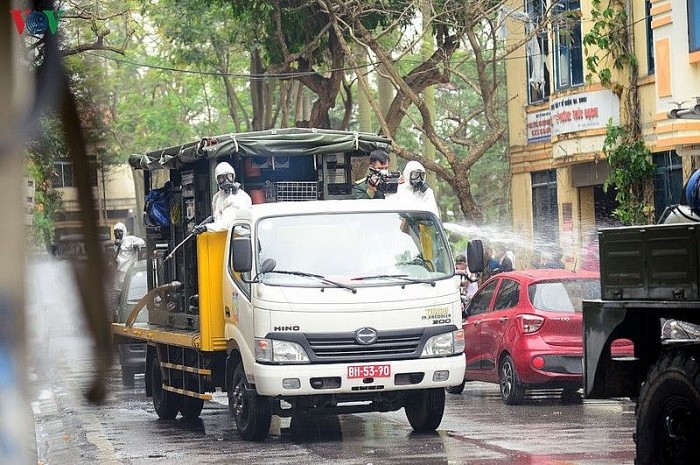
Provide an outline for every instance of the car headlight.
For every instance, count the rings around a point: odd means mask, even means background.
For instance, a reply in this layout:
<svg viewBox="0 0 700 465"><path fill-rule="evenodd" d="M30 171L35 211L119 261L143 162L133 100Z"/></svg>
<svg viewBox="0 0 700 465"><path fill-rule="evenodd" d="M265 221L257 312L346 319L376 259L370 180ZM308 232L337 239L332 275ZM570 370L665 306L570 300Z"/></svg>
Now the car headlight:
<svg viewBox="0 0 700 465"><path fill-rule="evenodd" d="M439 334L428 339L422 351L421 358L449 356L463 353L465 345L463 329L459 329L448 333Z"/></svg>
<svg viewBox="0 0 700 465"><path fill-rule="evenodd" d="M288 341L283 341L272 339L256 338L255 355L256 361L260 362L281 363L309 363L309 358L302 346L297 343Z"/></svg>

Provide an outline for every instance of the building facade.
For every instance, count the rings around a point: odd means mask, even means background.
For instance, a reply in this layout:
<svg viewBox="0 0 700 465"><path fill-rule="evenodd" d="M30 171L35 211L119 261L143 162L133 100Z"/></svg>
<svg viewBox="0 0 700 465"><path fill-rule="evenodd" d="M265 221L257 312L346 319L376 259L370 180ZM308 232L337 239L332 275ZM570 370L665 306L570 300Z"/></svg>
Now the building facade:
<svg viewBox="0 0 700 465"><path fill-rule="evenodd" d="M614 189L603 189L609 171L602 149L608 122L623 126L626 117L621 109L620 92L614 92L594 80L587 81L586 54L583 39L593 25L591 0L527 0L509 4L505 21L508 27L507 46L525 40L525 44L506 63L513 214L513 228L532 242L532 251L550 247L561 249L567 269L577 268L589 232L598 228L617 224L612 213L616 206ZM628 0L628 29L631 33L639 68L638 89L641 105L634 117L639 118L645 143L650 148L655 169L654 182L654 201L657 218L668 204L679 203L683 183L700 164L700 120L673 118L668 112L675 108L693 106L700 95L700 0ZM623 84L629 82L623 75L616 81ZM529 263L519 263L520 268L533 264L534 256Z"/></svg>

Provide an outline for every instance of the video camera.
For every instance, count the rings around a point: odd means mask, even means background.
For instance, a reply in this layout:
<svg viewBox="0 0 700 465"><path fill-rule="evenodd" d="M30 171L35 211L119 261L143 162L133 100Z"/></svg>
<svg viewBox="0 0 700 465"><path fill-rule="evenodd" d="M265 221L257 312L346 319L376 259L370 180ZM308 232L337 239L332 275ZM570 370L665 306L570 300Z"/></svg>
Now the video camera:
<svg viewBox="0 0 700 465"><path fill-rule="evenodd" d="M397 192L399 181L401 174L399 171L392 171L386 172L370 167L369 170L368 183L376 187L378 191L391 194Z"/></svg>

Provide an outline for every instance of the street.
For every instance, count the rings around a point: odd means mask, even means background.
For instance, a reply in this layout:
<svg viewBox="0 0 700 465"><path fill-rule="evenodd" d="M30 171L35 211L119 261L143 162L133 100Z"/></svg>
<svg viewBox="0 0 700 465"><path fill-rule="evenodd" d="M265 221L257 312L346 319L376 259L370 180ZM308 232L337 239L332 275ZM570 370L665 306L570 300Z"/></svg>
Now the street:
<svg viewBox="0 0 700 465"><path fill-rule="evenodd" d="M32 361L29 371L32 407L36 424L38 464L173 464L179 462L209 464L238 463L309 463L367 464L388 463L549 464L601 464L634 462L634 404L626 399L562 403L558 395L544 395L528 398L524 406L509 406L502 403L497 385L468 382L462 395L448 395L444 418L437 434L419 435L413 432L403 412L361 414L315 419L273 419L269 438L263 444L240 440L228 411L226 393L216 393L212 402L206 402L199 421L188 423L183 420L163 421L158 419L150 398L146 398L143 375L137 375L134 387L123 387L118 364L112 368L107 400L102 406L89 405L83 397L94 371L90 341L78 312L68 263L42 259L28 265L28 292L37 293L28 298Z"/></svg>

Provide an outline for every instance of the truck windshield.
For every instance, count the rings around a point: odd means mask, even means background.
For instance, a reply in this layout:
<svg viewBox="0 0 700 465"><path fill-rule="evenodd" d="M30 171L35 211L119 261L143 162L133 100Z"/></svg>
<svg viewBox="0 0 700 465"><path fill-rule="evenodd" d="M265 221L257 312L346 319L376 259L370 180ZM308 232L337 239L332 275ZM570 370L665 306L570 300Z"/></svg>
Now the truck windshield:
<svg viewBox="0 0 700 465"><path fill-rule="evenodd" d="M275 270L295 271L314 274L356 287L392 284L404 285L411 280L431 281L452 276L452 267L445 238L439 223L430 214L417 212L366 212L357 213L302 215L265 218L257 224L257 263L269 258L274 259L276 263ZM260 279L268 285L325 286L319 280L293 274L272 272L263 274Z"/></svg>

